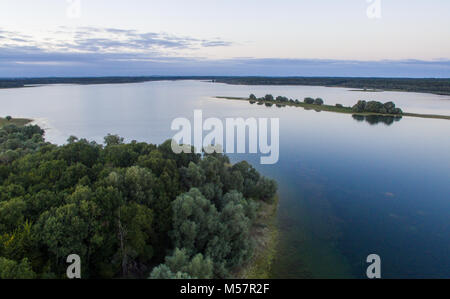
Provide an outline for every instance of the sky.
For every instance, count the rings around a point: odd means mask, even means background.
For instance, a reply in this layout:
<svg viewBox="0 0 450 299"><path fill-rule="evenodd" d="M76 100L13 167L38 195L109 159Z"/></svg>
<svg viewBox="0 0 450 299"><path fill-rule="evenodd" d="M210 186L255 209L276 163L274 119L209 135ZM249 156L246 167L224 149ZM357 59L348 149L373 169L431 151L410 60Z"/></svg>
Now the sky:
<svg viewBox="0 0 450 299"><path fill-rule="evenodd" d="M229 0L18 0L0 0L0 77L176 75L291 76L358 76L381 77L450 77L450 0Z"/></svg>

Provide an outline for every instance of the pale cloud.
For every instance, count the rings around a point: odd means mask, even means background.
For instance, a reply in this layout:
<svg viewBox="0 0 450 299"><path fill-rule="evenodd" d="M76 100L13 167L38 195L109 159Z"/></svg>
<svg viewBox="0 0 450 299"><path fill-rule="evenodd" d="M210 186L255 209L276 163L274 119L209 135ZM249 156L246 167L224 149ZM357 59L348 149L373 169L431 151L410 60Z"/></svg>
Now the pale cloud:
<svg viewBox="0 0 450 299"><path fill-rule="evenodd" d="M29 47L36 47L45 51L58 52L62 51L66 52L97 53L157 53L160 55L174 55L181 54L186 50L194 51L202 48L213 47L227 47L232 45L232 42L224 41L220 39L208 40L189 37L177 36L165 33L145 32L139 32L135 30L127 30L116 28L105 28L83 27L72 28L66 27L61 27L57 30L50 32L44 32L39 37L34 37L17 32L0 30L0 48Z"/></svg>

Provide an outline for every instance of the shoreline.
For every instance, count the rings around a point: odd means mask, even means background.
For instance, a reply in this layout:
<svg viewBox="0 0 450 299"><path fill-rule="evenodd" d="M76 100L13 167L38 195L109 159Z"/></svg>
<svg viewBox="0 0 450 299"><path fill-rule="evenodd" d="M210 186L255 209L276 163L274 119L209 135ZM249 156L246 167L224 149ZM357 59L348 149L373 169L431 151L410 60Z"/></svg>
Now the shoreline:
<svg viewBox="0 0 450 299"><path fill-rule="evenodd" d="M282 103L280 108L284 106L298 107L302 107L306 110L314 110L318 112L322 111L338 113L355 115L368 116L373 116L402 117L410 117L438 119L446 120L450 120L450 116L444 115L425 114L413 113L409 113L405 112L401 114L387 114L368 112L355 112L349 107L339 107L328 105L323 105L307 104L302 102L297 103L285 102L287 103ZM239 97L235 97L217 96L212 98L218 99L233 100L250 102L250 98ZM280 103L273 101L265 101L256 101L256 102L261 102L264 104L280 105Z"/></svg>
<svg viewBox="0 0 450 299"><path fill-rule="evenodd" d="M233 275L238 279L271 279L271 274L272 264L276 256L279 237L279 232L277 222L277 216L279 200L279 196L277 194L271 203L261 203L261 206L258 211L255 222L252 227L251 232L251 239L255 242L254 255L250 260Z"/></svg>

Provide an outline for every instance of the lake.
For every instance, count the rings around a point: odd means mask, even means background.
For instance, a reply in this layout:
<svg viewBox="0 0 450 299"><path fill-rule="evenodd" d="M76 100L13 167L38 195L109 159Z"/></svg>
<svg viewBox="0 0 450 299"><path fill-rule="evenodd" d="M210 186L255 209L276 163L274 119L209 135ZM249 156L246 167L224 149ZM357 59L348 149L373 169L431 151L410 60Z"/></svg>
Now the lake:
<svg viewBox="0 0 450 299"><path fill-rule="evenodd" d="M279 108L251 105L247 102L215 99L215 95L243 97L253 93L259 97L268 93L300 99L307 97L322 97L326 104L352 105L359 100L393 101L406 112L450 115L450 97L427 94L396 92L363 92L340 88L301 86L238 86L196 81L162 81L132 84L102 85L58 85L0 90L0 100L3 116L34 118L46 130L47 140L62 145L71 134L100 142L107 133L120 134L128 141L135 140L159 144L175 134L170 129L172 120L179 117L193 118L193 109L202 109L204 118L248 117L275 117L280 119L280 160L275 165L259 165L259 155L231 155L232 162L247 159L262 173L278 181L280 200L278 218L280 237L278 252L272 273L274 278L364 278L367 266L366 257L373 252L381 257L383 278L450 278L450 120L406 118L388 124L372 119L358 119L346 114L310 111L294 107Z"/></svg>

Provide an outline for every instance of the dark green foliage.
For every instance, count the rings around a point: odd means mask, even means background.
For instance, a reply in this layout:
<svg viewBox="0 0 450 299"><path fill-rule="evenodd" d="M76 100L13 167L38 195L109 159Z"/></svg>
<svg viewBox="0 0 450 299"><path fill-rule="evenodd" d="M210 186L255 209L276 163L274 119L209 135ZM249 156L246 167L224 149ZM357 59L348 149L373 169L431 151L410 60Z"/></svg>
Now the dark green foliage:
<svg viewBox="0 0 450 299"><path fill-rule="evenodd" d="M44 131L37 126L31 126L19 127L13 124L9 124L1 128L0 133L0 164L6 164L11 162L18 158L27 154L45 145L44 138Z"/></svg>
<svg viewBox="0 0 450 299"><path fill-rule="evenodd" d="M286 97L280 96L277 96L276 101L279 102L287 102L290 100Z"/></svg>
<svg viewBox="0 0 450 299"><path fill-rule="evenodd" d="M274 101L274 99L273 95L269 94L267 94L266 96L265 94L264 100L267 101Z"/></svg>
<svg viewBox="0 0 450 299"><path fill-rule="evenodd" d="M315 100L312 98L308 97L304 99L304 103L309 104L314 104Z"/></svg>
<svg viewBox="0 0 450 299"><path fill-rule="evenodd" d="M400 109L395 107L395 104L392 102L388 102L384 104L380 102L374 101L368 101L370 102L362 101L358 101L352 108L353 112L361 113L366 112L370 113L391 114L400 115L404 112Z"/></svg>
<svg viewBox="0 0 450 299"><path fill-rule="evenodd" d="M150 278L155 279L196 279L200 278L207 279L213 278L213 261L209 258L204 258L202 254L197 254L191 259L185 249L181 250L176 248L172 256L166 257L164 264L154 268L150 275Z"/></svg>
<svg viewBox="0 0 450 299"><path fill-rule="evenodd" d="M314 104L317 105L323 105L324 103L323 99L319 98L317 98L314 100Z"/></svg>
<svg viewBox="0 0 450 299"><path fill-rule="evenodd" d="M285 85L289 86L294 85L319 86L356 88L382 90L392 90L414 92L422 92L446 95L450 95L450 79L446 78L439 79L439 78L372 78L326 77L240 77L227 77L225 78L216 78L216 82L231 84L246 85Z"/></svg>
<svg viewBox="0 0 450 299"><path fill-rule="evenodd" d="M31 279L35 278L35 274L32 270L30 264L26 258L18 262L0 257L0 279Z"/></svg>
<svg viewBox="0 0 450 299"><path fill-rule="evenodd" d="M160 145L132 142L126 145L120 136L108 135L102 145L72 136L64 146L58 146L45 143L42 130L36 126L23 127L5 126L0 131L0 207L0 278L64 278L67 265L65 260L69 254L78 254L82 260L82 278L144 277L161 278L202 278L225 277L252 255L252 245L249 240L249 230L255 217L258 201L271 199L276 191L275 182L262 177L246 162L231 165L227 157L220 154L173 154L169 140Z"/></svg>

